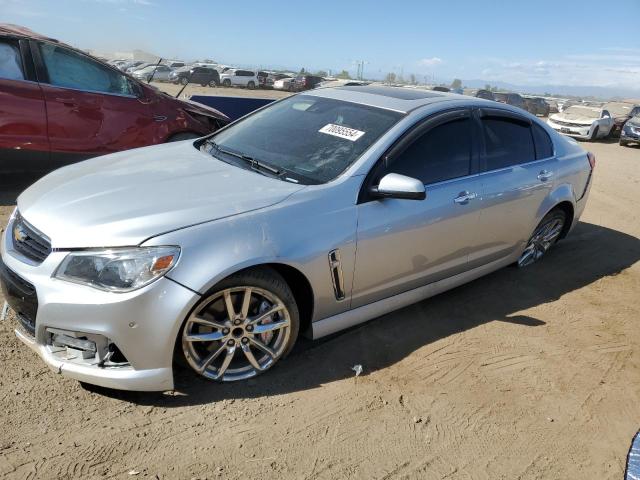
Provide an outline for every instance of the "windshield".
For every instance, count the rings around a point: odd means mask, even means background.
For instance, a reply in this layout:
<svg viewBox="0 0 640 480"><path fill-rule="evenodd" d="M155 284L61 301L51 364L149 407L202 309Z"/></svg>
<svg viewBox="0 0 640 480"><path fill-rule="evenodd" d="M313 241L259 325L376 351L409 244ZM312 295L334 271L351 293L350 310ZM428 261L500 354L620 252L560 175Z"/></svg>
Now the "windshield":
<svg viewBox="0 0 640 480"><path fill-rule="evenodd" d="M296 95L276 103L223 130L210 139L221 149L231 151L264 163L283 171L301 183L324 183L334 179L358 159L362 153L398 121L402 117L401 113L343 101L306 95Z"/></svg>

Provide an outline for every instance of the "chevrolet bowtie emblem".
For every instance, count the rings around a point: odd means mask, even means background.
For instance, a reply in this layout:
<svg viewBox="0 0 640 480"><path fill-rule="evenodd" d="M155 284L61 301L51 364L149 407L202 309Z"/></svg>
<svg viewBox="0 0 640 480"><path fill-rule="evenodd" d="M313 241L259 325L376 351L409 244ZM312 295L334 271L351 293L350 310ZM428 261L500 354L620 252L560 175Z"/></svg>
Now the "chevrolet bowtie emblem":
<svg viewBox="0 0 640 480"><path fill-rule="evenodd" d="M27 231L26 231L22 225L18 224L13 227L13 237L14 241L19 242L24 242L28 237Z"/></svg>

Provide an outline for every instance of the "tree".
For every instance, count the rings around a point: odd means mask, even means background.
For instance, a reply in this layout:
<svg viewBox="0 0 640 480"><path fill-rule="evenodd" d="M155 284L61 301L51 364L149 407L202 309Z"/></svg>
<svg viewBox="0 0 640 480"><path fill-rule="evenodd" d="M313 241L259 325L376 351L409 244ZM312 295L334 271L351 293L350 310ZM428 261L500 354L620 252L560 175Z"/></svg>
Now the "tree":
<svg viewBox="0 0 640 480"><path fill-rule="evenodd" d="M302 67L299 73L300 74L302 75L306 73L304 66L303 69Z"/></svg>
<svg viewBox="0 0 640 480"><path fill-rule="evenodd" d="M391 72L386 75L385 80L386 83L395 83L396 79L396 74L392 72Z"/></svg>
<svg viewBox="0 0 640 480"><path fill-rule="evenodd" d="M490 91L491 91L491 85L489 84L485 84L484 89Z"/></svg>
<svg viewBox="0 0 640 480"><path fill-rule="evenodd" d="M329 76L327 72L323 70L320 70L316 72L315 75L322 77L327 77Z"/></svg>
<svg viewBox="0 0 640 480"><path fill-rule="evenodd" d="M415 85L417 85L417 82L416 75L412 73L409 77L410 84Z"/></svg>
<svg viewBox="0 0 640 480"><path fill-rule="evenodd" d="M338 74L337 73L336 78L340 79L344 79L348 80L352 78L347 70L343 70Z"/></svg>
<svg viewBox="0 0 640 480"><path fill-rule="evenodd" d="M451 84L451 88L454 89L458 89L462 87L462 80L455 78Z"/></svg>

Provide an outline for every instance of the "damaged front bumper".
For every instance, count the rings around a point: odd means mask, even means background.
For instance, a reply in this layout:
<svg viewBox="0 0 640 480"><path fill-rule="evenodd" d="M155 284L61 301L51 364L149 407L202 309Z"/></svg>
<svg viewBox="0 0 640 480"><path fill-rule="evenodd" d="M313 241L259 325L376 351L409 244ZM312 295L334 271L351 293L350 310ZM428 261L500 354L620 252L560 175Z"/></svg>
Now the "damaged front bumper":
<svg viewBox="0 0 640 480"><path fill-rule="evenodd" d="M182 321L199 298L198 294L166 278L162 278L140 289L126 293L106 292L52 278L53 273L67 253L54 250L40 265L30 262L12 249L11 241L6 232L0 244L0 280L5 298L14 311L18 320L15 331L18 338L38 354L49 367L56 372L76 380L109 388L140 391L162 391L173 389L173 354L175 343Z"/></svg>

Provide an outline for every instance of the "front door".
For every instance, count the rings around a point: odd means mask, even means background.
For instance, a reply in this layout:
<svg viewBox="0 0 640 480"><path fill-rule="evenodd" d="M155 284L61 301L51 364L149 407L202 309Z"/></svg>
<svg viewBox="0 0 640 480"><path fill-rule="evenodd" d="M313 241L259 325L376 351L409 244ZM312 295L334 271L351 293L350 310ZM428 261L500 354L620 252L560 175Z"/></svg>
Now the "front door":
<svg viewBox="0 0 640 480"><path fill-rule="evenodd" d="M473 248L479 215L480 185L475 169L475 151L473 137L473 123L467 109L442 114L427 121L425 128L418 126L418 134L398 154L393 154L379 166L371 180L373 184L388 173L396 173L419 179L425 184L426 196L424 200L389 199L375 200L365 198L358 206L357 252L352 301L352 307L357 307L466 271L469 253Z"/></svg>
<svg viewBox="0 0 640 480"><path fill-rule="evenodd" d="M95 61L87 56L58 45L32 42L32 48L40 64L39 78L46 102L52 159L62 163L150 144L156 128L151 106L138 98L133 82L119 72Z"/></svg>

